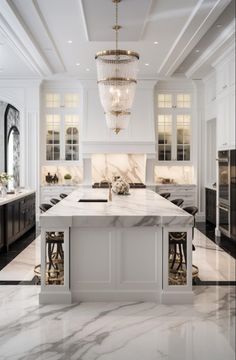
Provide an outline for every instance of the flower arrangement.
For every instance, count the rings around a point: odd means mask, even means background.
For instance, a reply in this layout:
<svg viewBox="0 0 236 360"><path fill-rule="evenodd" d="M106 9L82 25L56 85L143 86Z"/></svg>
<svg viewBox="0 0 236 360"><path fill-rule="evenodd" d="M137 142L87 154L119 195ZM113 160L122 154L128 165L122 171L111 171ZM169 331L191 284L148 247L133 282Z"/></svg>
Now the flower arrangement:
<svg viewBox="0 0 236 360"><path fill-rule="evenodd" d="M112 189L116 194L123 195L127 195L129 194L129 190L130 186L129 185L126 181L121 178L116 178L116 179L112 184Z"/></svg>
<svg viewBox="0 0 236 360"><path fill-rule="evenodd" d="M7 172L3 172L1 173L0 174L0 184L3 185L7 185L8 181L12 179L13 177L13 176L6 173Z"/></svg>

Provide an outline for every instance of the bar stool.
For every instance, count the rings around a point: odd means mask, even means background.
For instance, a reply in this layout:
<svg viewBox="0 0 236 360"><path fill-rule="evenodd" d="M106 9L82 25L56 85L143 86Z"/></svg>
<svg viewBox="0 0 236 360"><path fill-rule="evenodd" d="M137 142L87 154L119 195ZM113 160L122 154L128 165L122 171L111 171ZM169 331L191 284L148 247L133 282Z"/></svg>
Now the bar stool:
<svg viewBox="0 0 236 360"><path fill-rule="evenodd" d="M55 198L51 198L53 199L50 199L50 202L54 205L55 205L60 202L60 200Z"/></svg>
<svg viewBox="0 0 236 360"><path fill-rule="evenodd" d="M182 199L175 199L170 201L175 205L179 207L183 204L184 200Z"/></svg>
<svg viewBox="0 0 236 360"><path fill-rule="evenodd" d="M59 195L61 199L63 199L67 197L68 195L69 194L62 193Z"/></svg>
<svg viewBox="0 0 236 360"><path fill-rule="evenodd" d="M63 232L46 232L46 242L48 253L48 260L46 265L46 269L47 279L48 283L61 283L59 282L64 279L61 275L63 267L64 259L63 244L64 240L64 236ZM52 205L44 203L39 206L40 210L44 213L50 209ZM34 271L35 275L39 278L41 277L41 264L35 265Z"/></svg>
<svg viewBox="0 0 236 360"><path fill-rule="evenodd" d="M159 195L166 199L167 199L172 195L169 193L160 193Z"/></svg>
<svg viewBox="0 0 236 360"><path fill-rule="evenodd" d="M198 210L199 209L195 206L190 206L188 207L184 207L183 210L187 212L193 216L194 218L194 224L192 230L192 241L194 238L194 230L196 222L195 215L197 214ZM192 246L193 250L195 250L195 246L193 244Z"/></svg>

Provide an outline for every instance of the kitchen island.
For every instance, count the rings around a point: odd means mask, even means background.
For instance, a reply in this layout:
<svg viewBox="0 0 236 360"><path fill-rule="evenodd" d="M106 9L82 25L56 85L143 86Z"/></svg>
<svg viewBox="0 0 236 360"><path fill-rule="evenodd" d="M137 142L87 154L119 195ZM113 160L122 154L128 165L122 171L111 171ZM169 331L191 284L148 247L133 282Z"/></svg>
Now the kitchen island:
<svg viewBox="0 0 236 360"><path fill-rule="evenodd" d="M193 220L192 216L152 191L145 189L130 189L130 195L120 195L112 194L112 201L108 201L108 190L82 188L75 191L41 216L40 220L41 226L41 290L39 296L40 303L69 303L77 301L158 301L164 303L182 303L191 302L193 298L192 289L192 232ZM170 259L173 255L173 238L178 238L179 234L185 240L185 272L182 268L174 274L170 267ZM51 276L52 272L47 270L50 262L48 258L48 244L54 236L61 239L63 251L63 255L58 259L58 281L55 275Z"/></svg>

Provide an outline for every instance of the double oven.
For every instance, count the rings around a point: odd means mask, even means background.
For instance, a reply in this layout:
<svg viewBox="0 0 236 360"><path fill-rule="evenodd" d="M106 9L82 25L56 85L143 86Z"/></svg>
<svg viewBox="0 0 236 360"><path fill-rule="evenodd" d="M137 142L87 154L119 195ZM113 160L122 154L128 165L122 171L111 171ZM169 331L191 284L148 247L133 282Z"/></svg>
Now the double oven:
<svg viewBox="0 0 236 360"><path fill-rule="evenodd" d="M228 237L236 240L236 150L227 150L218 152L219 170L219 225L220 231Z"/></svg>

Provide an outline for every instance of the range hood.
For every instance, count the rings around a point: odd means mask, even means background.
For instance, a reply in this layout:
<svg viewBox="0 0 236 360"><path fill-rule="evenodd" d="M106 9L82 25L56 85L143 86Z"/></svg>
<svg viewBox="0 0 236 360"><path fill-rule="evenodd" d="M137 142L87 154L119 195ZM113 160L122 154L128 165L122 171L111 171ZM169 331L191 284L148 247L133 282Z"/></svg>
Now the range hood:
<svg viewBox="0 0 236 360"><path fill-rule="evenodd" d="M100 103L99 95L96 81L92 80L87 80L82 82L83 88L83 100L84 98L83 109L82 140L82 152L84 158L89 158L91 154L147 154L151 156L155 156L155 137L154 104L154 87L157 81L149 80L142 80L138 81L137 91L132 109L131 117L128 129L122 130L117 135L107 128L104 113Z"/></svg>

